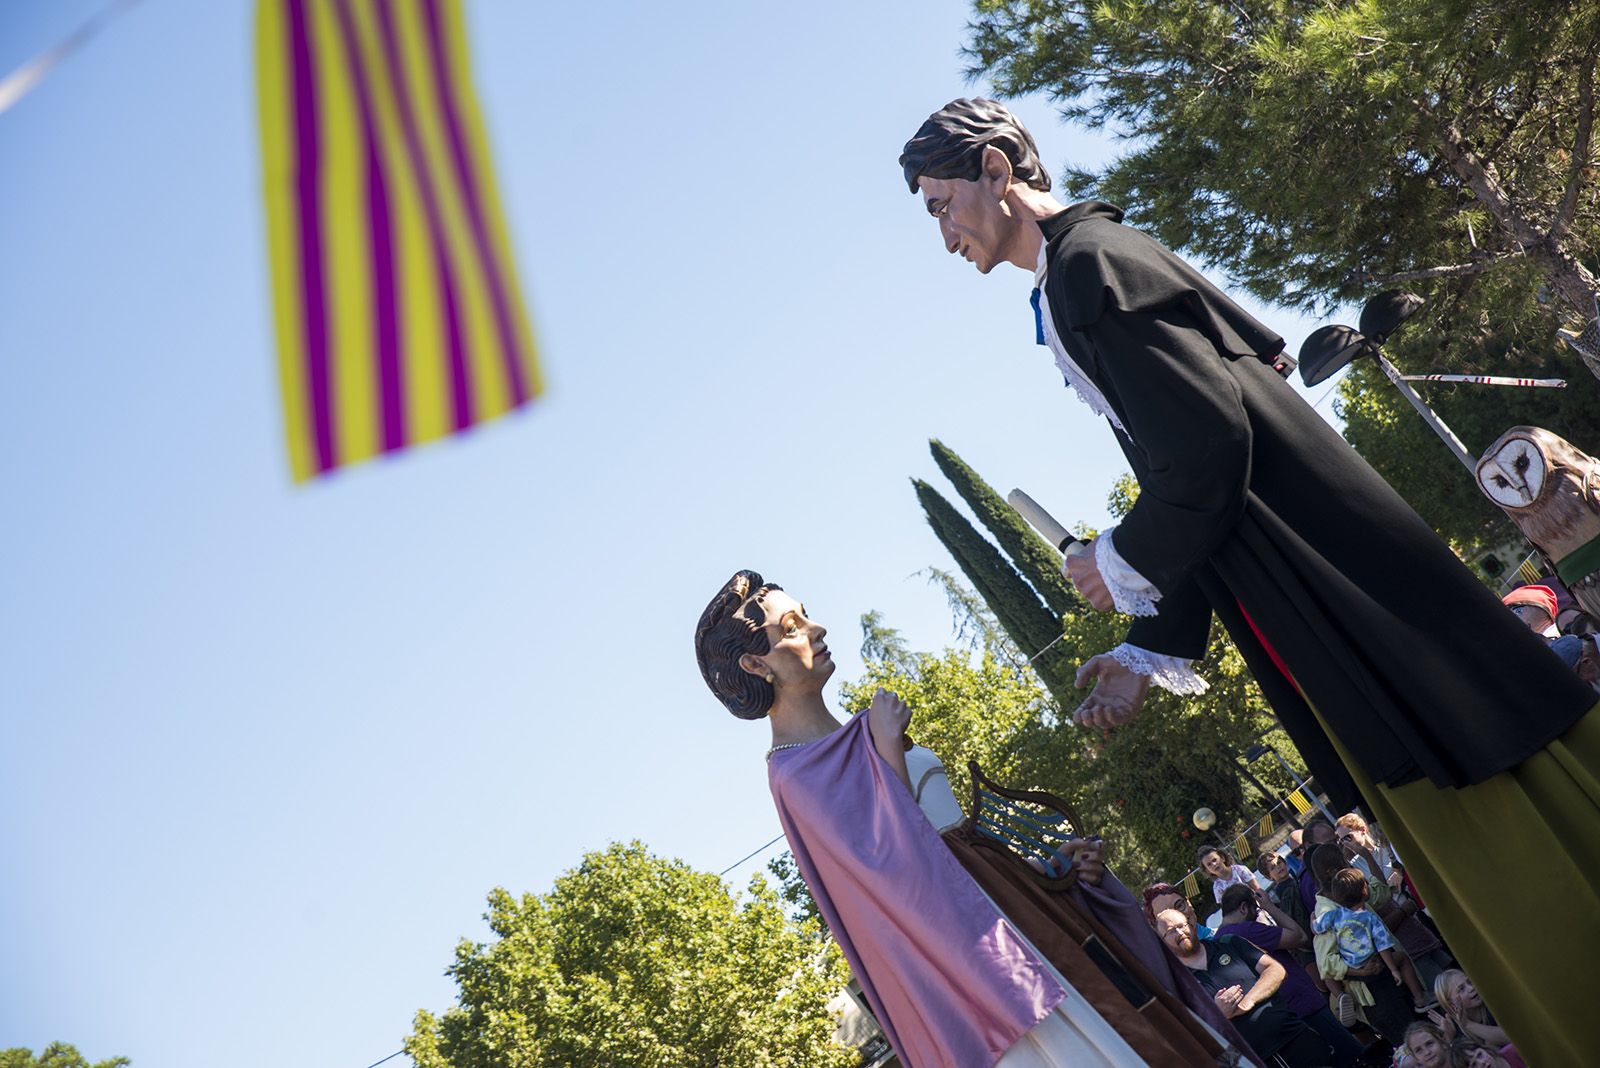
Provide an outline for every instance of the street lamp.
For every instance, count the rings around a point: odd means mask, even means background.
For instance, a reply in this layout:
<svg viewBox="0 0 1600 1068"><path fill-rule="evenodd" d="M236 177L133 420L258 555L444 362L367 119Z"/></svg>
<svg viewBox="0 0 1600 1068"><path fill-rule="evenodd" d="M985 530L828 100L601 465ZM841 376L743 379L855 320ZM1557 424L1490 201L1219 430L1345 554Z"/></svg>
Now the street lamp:
<svg viewBox="0 0 1600 1068"><path fill-rule="evenodd" d="M1476 462L1453 432L1425 403L1382 352L1381 347L1397 329L1423 306L1424 300L1417 295L1397 290L1388 290L1370 299L1361 312L1359 330L1343 325L1323 326L1307 337L1300 351L1299 368L1304 384L1313 386L1325 381L1357 358L1369 355L1469 472L1475 472Z"/></svg>

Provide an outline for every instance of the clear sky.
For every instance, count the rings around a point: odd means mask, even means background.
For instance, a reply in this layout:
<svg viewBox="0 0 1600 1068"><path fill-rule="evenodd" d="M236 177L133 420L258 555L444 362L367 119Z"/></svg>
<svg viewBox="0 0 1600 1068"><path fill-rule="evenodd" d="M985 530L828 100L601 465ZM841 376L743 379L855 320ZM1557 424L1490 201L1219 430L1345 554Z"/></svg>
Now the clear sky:
<svg viewBox="0 0 1600 1068"><path fill-rule="evenodd" d="M1033 338L1028 275L1003 266L986 279L947 254L894 160L927 112L977 90L961 78L962 2L576 5L467 0L471 49L519 267L542 345L549 392L534 408L468 435L296 489L288 480L270 325L248 0L145 0L0 118L0 475L8 499L0 568L0 827L8 869L0 884L0 1048L70 1040L95 1059L125 1053L141 1068L292 1064L360 1068L398 1048L415 1009L451 1003L444 971L460 936L484 937L483 896L493 886L540 892L585 852L627 838L717 872L778 833L762 766L767 728L731 718L702 687L690 648L697 613L732 570L753 566L796 593L832 631L842 680L859 674L857 618L876 607L920 649L949 641L949 612L916 571L949 563L922 521L907 478L936 476L925 441L940 436L1001 490L1021 485L1064 520L1104 524L1106 490L1125 468L1108 430L1075 401ZM100 5L97 0L0 0L0 72L49 46ZM1059 125L1045 99L1017 102L1051 168L1102 161L1115 144ZM1263 311L1295 349L1314 323ZM729 873L741 887L765 855Z"/></svg>

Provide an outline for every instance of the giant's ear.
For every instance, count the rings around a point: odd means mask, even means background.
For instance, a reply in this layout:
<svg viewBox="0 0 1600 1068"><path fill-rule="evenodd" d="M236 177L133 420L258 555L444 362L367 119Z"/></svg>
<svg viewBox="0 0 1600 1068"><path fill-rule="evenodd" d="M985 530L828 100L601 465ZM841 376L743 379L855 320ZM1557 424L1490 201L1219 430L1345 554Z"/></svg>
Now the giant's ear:
<svg viewBox="0 0 1600 1068"><path fill-rule="evenodd" d="M739 657L738 664L741 669L748 673L765 679L769 672L765 662L762 658L746 652Z"/></svg>
<svg viewBox="0 0 1600 1068"><path fill-rule="evenodd" d="M992 145L987 145L982 149L980 182L990 188L997 200L1003 200L1012 181L1013 171L1011 162L1003 151Z"/></svg>

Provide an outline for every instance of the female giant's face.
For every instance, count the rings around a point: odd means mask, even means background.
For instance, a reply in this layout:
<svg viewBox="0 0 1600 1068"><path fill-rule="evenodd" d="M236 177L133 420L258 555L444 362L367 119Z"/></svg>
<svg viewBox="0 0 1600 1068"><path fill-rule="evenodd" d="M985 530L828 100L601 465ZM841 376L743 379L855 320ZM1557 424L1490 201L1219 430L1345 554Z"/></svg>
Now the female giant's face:
<svg viewBox="0 0 1600 1068"><path fill-rule="evenodd" d="M783 590L770 590L759 601L764 617L763 630L771 647L765 655L745 654L739 661L744 670L764 676L771 674L775 688L785 692L800 693L819 691L836 668L824 640L827 630L806 616L804 606Z"/></svg>
<svg viewBox="0 0 1600 1068"><path fill-rule="evenodd" d="M1411 1035L1406 1041L1406 1047L1416 1060L1417 1068L1448 1068L1448 1053L1446 1048L1436 1037L1426 1032L1420 1032Z"/></svg>

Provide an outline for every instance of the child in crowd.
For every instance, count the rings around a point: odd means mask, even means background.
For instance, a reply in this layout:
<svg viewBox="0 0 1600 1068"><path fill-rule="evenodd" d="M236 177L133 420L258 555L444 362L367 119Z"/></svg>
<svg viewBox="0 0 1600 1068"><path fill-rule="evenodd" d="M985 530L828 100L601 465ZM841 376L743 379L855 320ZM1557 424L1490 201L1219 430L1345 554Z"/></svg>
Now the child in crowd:
<svg viewBox="0 0 1600 1068"><path fill-rule="evenodd" d="M1425 997L1414 967L1409 959L1398 952L1394 939L1380 918L1364 905L1370 893L1366 875L1357 868L1345 868L1335 873L1331 881L1329 897L1340 907L1327 910L1313 920L1313 931L1318 934L1335 931L1340 955L1348 965L1358 968L1378 952L1396 984L1405 986L1418 1010L1423 1011Z"/></svg>
<svg viewBox="0 0 1600 1068"><path fill-rule="evenodd" d="M1221 850L1214 846L1207 845L1200 848L1198 852L1198 862L1201 868L1215 880L1212 885L1215 901L1220 904L1224 891L1231 885L1241 884L1253 887L1257 885L1254 874L1246 867L1241 864L1231 862L1231 858Z"/></svg>

